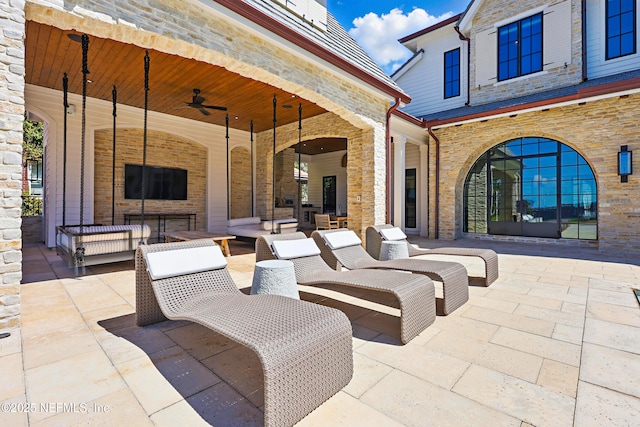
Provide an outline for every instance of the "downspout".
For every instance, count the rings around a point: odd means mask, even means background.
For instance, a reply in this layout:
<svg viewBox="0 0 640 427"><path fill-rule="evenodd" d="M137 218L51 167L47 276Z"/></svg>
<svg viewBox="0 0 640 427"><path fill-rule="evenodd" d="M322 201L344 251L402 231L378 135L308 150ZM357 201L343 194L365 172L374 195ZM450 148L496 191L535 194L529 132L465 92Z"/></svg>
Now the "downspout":
<svg viewBox="0 0 640 427"><path fill-rule="evenodd" d="M400 107L400 99L396 98L394 103L387 112L386 119L386 196L386 212L385 223L391 224L391 212L392 202L391 197L392 193L391 164L391 141L390 122L392 113Z"/></svg>
<svg viewBox="0 0 640 427"><path fill-rule="evenodd" d="M582 0L582 29L581 27L582 32L581 36L582 40L582 81L588 81L587 60L587 46L586 42L587 26L587 0Z"/></svg>
<svg viewBox="0 0 640 427"><path fill-rule="evenodd" d="M433 132L431 126L427 126L427 130L430 136L434 139L435 143L435 198L434 221L435 225L434 236L435 239L439 239L439 198L440 194L439 189L440 161L440 141Z"/></svg>
<svg viewBox="0 0 640 427"><path fill-rule="evenodd" d="M466 106L470 105L470 75L471 53L471 39L463 34L460 30L458 24L454 28L458 34L460 40L467 42L467 100L465 104Z"/></svg>

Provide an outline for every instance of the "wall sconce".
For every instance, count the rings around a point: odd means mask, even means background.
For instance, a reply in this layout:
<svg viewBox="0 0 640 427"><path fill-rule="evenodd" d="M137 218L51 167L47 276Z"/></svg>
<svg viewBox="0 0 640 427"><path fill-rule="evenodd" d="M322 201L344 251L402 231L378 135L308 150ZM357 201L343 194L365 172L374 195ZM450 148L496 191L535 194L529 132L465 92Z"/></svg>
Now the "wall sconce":
<svg viewBox="0 0 640 427"><path fill-rule="evenodd" d="M625 183L628 182L628 176L633 174L632 167L632 151L629 151L627 145L622 145L618 154L618 173L621 178L621 183Z"/></svg>

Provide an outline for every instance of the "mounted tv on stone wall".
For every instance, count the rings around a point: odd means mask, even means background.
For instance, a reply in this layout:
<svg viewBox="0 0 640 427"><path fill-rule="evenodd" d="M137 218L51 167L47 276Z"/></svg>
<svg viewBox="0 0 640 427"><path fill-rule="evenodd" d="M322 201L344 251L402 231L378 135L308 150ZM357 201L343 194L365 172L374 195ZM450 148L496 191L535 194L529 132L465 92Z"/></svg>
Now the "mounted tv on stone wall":
<svg viewBox="0 0 640 427"><path fill-rule="evenodd" d="M187 200L187 170L175 168L160 167L152 166L147 166L144 168L145 182L145 199L168 200ZM143 165L125 164L125 199L141 199L142 192Z"/></svg>

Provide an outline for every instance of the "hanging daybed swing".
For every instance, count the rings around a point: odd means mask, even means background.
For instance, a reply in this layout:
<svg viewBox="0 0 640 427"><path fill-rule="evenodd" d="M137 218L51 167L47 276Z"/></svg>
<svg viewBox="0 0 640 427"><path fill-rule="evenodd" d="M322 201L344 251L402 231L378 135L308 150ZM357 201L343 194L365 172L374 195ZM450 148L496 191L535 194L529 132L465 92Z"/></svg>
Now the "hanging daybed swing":
<svg viewBox="0 0 640 427"><path fill-rule="evenodd" d="M115 205L112 199L112 224L108 225L94 224L84 225L84 182L85 160L86 110L86 91L88 70L87 62L89 39L87 35L83 34L80 40L76 40L77 36L69 38L82 43L82 69L83 77L82 100L81 160L80 171L80 208L78 225L66 225L66 189L67 143L68 81L66 72L63 77L64 107L63 177L63 191L62 224L56 228L56 246L57 254L62 257L70 268L75 268L76 274L86 266L134 259L136 248L141 244L146 244L150 233L150 227L144 224L144 177L142 183L141 224L115 225L114 214ZM143 142L143 169L146 165L148 93L149 56L147 51L144 59L145 75L144 135ZM115 196L116 124L116 117L117 91L115 85L112 92L113 106L113 148L112 181L112 198Z"/></svg>

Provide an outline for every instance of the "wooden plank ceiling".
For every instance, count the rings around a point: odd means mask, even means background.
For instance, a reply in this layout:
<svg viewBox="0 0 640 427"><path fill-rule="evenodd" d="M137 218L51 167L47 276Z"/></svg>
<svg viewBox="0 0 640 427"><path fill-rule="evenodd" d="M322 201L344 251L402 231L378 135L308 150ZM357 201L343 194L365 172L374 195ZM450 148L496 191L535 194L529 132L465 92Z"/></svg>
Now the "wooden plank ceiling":
<svg viewBox="0 0 640 427"><path fill-rule="evenodd" d="M150 62L148 102L150 110L223 126L225 125L225 112L209 109L210 115L203 115L198 109L185 107L192 100L194 87L201 90L200 96L206 98L205 105L226 106L230 121L230 127L248 131L253 120L255 133L273 128L273 96L277 97L277 126L298 121L298 105L302 103L303 119L322 114L325 110L310 102L267 84L243 77L220 67L194 60L150 50ZM90 36L88 54L88 66L91 83L87 84L87 96L111 102L113 85L117 87L117 103L144 108L144 62L145 50L133 45ZM29 21L26 30L26 83L62 91L62 81L64 73L68 73L70 93L82 94L82 46L68 37L71 32Z"/></svg>

